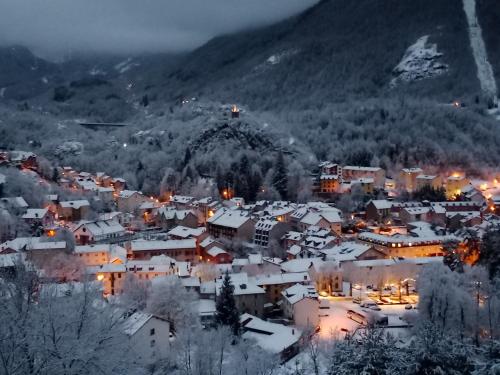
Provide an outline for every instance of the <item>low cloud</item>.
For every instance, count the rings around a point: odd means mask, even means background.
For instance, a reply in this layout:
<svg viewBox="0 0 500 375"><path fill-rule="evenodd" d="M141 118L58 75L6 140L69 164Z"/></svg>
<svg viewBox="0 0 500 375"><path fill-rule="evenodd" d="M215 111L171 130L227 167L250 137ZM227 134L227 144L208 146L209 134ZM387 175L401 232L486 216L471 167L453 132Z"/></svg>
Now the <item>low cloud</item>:
<svg viewBox="0 0 500 375"><path fill-rule="evenodd" d="M215 36L243 29L272 23L297 13L313 5L318 0L0 0L0 45L20 44L29 47L41 55L59 57L69 52L91 51L95 52L130 53L189 50L198 46Z"/></svg>

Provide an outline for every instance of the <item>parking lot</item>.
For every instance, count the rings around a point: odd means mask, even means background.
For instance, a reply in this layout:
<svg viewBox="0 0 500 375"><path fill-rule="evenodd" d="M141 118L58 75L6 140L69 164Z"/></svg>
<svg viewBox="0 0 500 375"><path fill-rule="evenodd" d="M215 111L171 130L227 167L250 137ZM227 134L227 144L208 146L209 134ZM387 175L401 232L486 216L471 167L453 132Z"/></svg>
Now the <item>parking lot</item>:
<svg viewBox="0 0 500 375"><path fill-rule="evenodd" d="M388 320L388 327L398 327L405 326L406 322L401 319L407 311L404 304L378 305L381 311L374 311L368 308L362 308L359 304L353 303L352 298L326 297L320 297L320 336L324 338L329 338L331 337L340 338L344 337L347 332L352 333L362 325L348 317L348 309L366 316L373 312L374 313L387 316Z"/></svg>

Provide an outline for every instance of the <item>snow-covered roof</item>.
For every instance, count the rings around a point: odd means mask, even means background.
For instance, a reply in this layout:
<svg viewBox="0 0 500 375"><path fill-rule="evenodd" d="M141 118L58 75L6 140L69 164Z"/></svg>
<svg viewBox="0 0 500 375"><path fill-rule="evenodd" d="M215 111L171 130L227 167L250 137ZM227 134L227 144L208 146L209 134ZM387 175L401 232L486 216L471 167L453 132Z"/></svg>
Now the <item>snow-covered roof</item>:
<svg viewBox="0 0 500 375"><path fill-rule="evenodd" d="M283 272L292 273L303 272L307 272L311 266L324 263L321 258L305 258L301 259L294 259L286 261L281 264L281 268Z"/></svg>
<svg viewBox="0 0 500 375"><path fill-rule="evenodd" d="M307 225L315 225L323 219L321 215L319 213L313 212L308 212L300 221L301 223Z"/></svg>
<svg viewBox="0 0 500 375"><path fill-rule="evenodd" d="M201 316L211 316L215 314L216 312L216 305L214 300L210 299L201 299L197 301L198 313Z"/></svg>
<svg viewBox="0 0 500 375"><path fill-rule="evenodd" d="M321 211L320 215L324 218L330 223L341 223L342 221L342 219L340 215L340 211L338 210L323 210L325 211Z"/></svg>
<svg viewBox="0 0 500 375"><path fill-rule="evenodd" d="M372 167L354 166L345 166L341 169L346 170L360 171L371 172L376 172L381 170L381 168L379 167Z"/></svg>
<svg viewBox="0 0 500 375"><path fill-rule="evenodd" d="M192 210L179 210L169 206L163 206L158 209L158 213L163 216L166 220L174 220L172 219L183 220L187 215L191 214L194 214Z"/></svg>
<svg viewBox="0 0 500 375"><path fill-rule="evenodd" d="M321 180L338 180L339 176L335 174L321 174L320 177Z"/></svg>
<svg viewBox="0 0 500 375"><path fill-rule="evenodd" d="M334 260L338 262L343 262L347 261L356 260L360 256L371 248L370 245L354 242L344 242L342 244L325 249L320 250L320 253L324 254L327 260Z"/></svg>
<svg viewBox="0 0 500 375"><path fill-rule="evenodd" d="M457 239L453 236L440 236L436 235L420 237L416 237L400 235L389 236L367 232L361 234L359 234L358 239L362 241L373 243L381 244L385 246L393 245L394 248L396 244L400 244L403 246L411 246L424 245L439 244L445 241L450 240Z"/></svg>
<svg viewBox="0 0 500 375"><path fill-rule="evenodd" d="M301 246L297 245L292 245L287 251L288 254L295 256L299 254L302 250Z"/></svg>
<svg viewBox="0 0 500 375"><path fill-rule="evenodd" d="M67 201L63 201L59 203L62 208L71 208L78 209L82 207L89 206L90 204L87 199L84 200L79 200Z"/></svg>
<svg viewBox="0 0 500 375"><path fill-rule="evenodd" d="M194 197L189 196L175 195L171 197L170 202L171 203L187 204L194 200Z"/></svg>
<svg viewBox="0 0 500 375"><path fill-rule="evenodd" d="M263 264L263 260L262 253L258 252L259 253L250 253L248 256L249 264L256 264L258 265Z"/></svg>
<svg viewBox="0 0 500 375"><path fill-rule="evenodd" d="M58 250L65 249L66 247L66 242L64 241L57 241L53 242L38 242L31 244L31 246L27 249L36 251L39 250Z"/></svg>
<svg viewBox="0 0 500 375"><path fill-rule="evenodd" d="M412 215L419 215L426 214L432 209L429 207L410 207L406 208L403 208L403 210Z"/></svg>
<svg viewBox="0 0 500 375"><path fill-rule="evenodd" d="M230 274L231 283L234 287L234 295L260 294L264 294L265 290L258 286L253 279L249 278L246 273L234 273ZM219 293L223 283L224 275L216 280L216 288L217 294Z"/></svg>
<svg viewBox="0 0 500 375"><path fill-rule="evenodd" d="M0 245L0 250L4 250L8 248L13 249L11 250L19 251L24 247L29 248L27 247L31 247L31 245L35 243L40 242L41 238L39 237L17 237L17 238L5 242L1 244Z"/></svg>
<svg viewBox="0 0 500 375"><path fill-rule="evenodd" d="M317 299L318 297L317 291L313 285L308 285L296 284L286 289L281 293L284 298L292 305L306 298Z"/></svg>
<svg viewBox="0 0 500 375"><path fill-rule="evenodd" d="M433 180L438 177L435 175L427 175L421 174L417 176L416 179L421 180Z"/></svg>
<svg viewBox="0 0 500 375"><path fill-rule="evenodd" d="M132 251L143 251L160 250L181 249L185 249L196 248L196 239L168 240L164 241L158 240L144 240L137 240L131 241L130 246Z"/></svg>
<svg viewBox="0 0 500 375"><path fill-rule="evenodd" d="M135 312L123 322L123 330L127 335L132 336L148 322L154 316L151 314L140 312Z"/></svg>
<svg viewBox="0 0 500 375"><path fill-rule="evenodd" d="M318 249L322 249L326 246L327 246L333 242L336 241L336 237L332 236L322 237L312 236L308 236L302 240L300 243L301 246L304 247L320 250Z"/></svg>
<svg viewBox="0 0 500 375"><path fill-rule="evenodd" d="M185 277L180 279L183 286L186 287L197 287L199 288L201 284L200 279L201 278L196 277L192 276L194 277Z"/></svg>
<svg viewBox="0 0 500 375"><path fill-rule="evenodd" d="M129 198L136 194L142 195L142 193L138 191L128 190L123 190L119 192L119 197L125 199Z"/></svg>
<svg viewBox="0 0 500 375"><path fill-rule="evenodd" d="M280 222L276 220L266 219L262 218L264 219L261 219L256 223L255 228L257 230L265 231L269 231Z"/></svg>
<svg viewBox="0 0 500 375"><path fill-rule="evenodd" d="M149 210L153 209L158 208L161 206L159 203L152 201L146 201L142 203L141 204L138 208L141 210Z"/></svg>
<svg viewBox="0 0 500 375"><path fill-rule="evenodd" d="M126 272L126 268L125 264L108 263L106 264L95 266L87 266L86 269L86 273L88 274L109 273L124 273Z"/></svg>
<svg viewBox="0 0 500 375"><path fill-rule="evenodd" d="M304 283L310 281L309 272L297 272L295 273L278 273L262 275L258 275L254 276L255 283L260 286L272 285L276 285L296 283Z"/></svg>
<svg viewBox="0 0 500 375"><path fill-rule="evenodd" d="M422 169L417 167L412 167L414 168L404 168L401 170L405 173L420 173L424 171Z"/></svg>
<svg viewBox="0 0 500 375"><path fill-rule="evenodd" d="M389 266L397 264L410 264L421 265L433 263L443 263L443 257L414 257L412 258L392 258L384 259L364 260L354 261L353 265L360 267L370 267L385 266Z"/></svg>
<svg viewBox="0 0 500 375"><path fill-rule="evenodd" d="M373 200L369 201L375 206L375 208L379 210L384 209L390 209L392 206L392 202L391 202L387 200Z"/></svg>
<svg viewBox="0 0 500 375"><path fill-rule="evenodd" d="M155 256L148 260L129 260L126 265L127 271L138 272L148 272L163 273L171 273L177 270L177 265L175 260L171 258L164 255Z"/></svg>
<svg viewBox="0 0 500 375"><path fill-rule="evenodd" d="M293 231L288 231L282 238L282 239L298 241L302 238L303 234L301 232Z"/></svg>
<svg viewBox="0 0 500 375"><path fill-rule="evenodd" d="M239 228L250 220L246 213L241 211L237 211L225 210L221 209L215 213L212 217L207 220L208 223L221 226L232 228Z"/></svg>
<svg viewBox="0 0 500 375"><path fill-rule="evenodd" d="M204 239L204 240L200 242L200 246L204 248L215 242L219 242L217 240L210 236Z"/></svg>
<svg viewBox="0 0 500 375"><path fill-rule="evenodd" d="M197 237L204 233L207 229L205 227L191 228L183 226L176 226L168 232L169 235L184 238Z"/></svg>
<svg viewBox="0 0 500 375"><path fill-rule="evenodd" d="M216 246L215 246L211 248L206 252L212 257L215 257L219 255L227 254L228 253L224 250Z"/></svg>
<svg viewBox="0 0 500 375"><path fill-rule="evenodd" d="M234 258L232 262L232 266L244 266L249 264L249 262L248 258Z"/></svg>
<svg viewBox="0 0 500 375"><path fill-rule="evenodd" d="M28 204L23 197L5 197L0 199L2 200L1 201L5 202L11 205L12 206L22 208L26 208L29 206Z"/></svg>
<svg viewBox="0 0 500 375"><path fill-rule="evenodd" d="M21 217L24 219L40 219L44 217L47 214L48 210L47 208L38 209L32 208L30 209L28 209L26 213Z"/></svg>
<svg viewBox="0 0 500 375"><path fill-rule="evenodd" d="M370 177L359 177L361 178L354 179L350 181L351 185L360 184L373 184L374 182L374 178Z"/></svg>
<svg viewBox="0 0 500 375"><path fill-rule="evenodd" d="M241 325L244 332L242 336L245 339L251 339L255 340L258 346L267 351L277 354L294 345L298 342L302 334L301 330L279 324L268 322L249 314L246 313L240 316Z"/></svg>
<svg viewBox="0 0 500 375"><path fill-rule="evenodd" d="M97 190L99 193L114 192L114 188L112 187L98 187Z"/></svg>
<svg viewBox="0 0 500 375"><path fill-rule="evenodd" d="M93 235L96 236L125 233L125 228L115 220L99 220L97 221L83 223L77 226L77 230L78 229L83 226Z"/></svg>
<svg viewBox="0 0 500 375"><path fill-rule="evenodd" d="M86 253L101 252L105 252L110 253L111 251L111 245L109 244L93 244L91 245L87 245L75 246L75 253Z"/></svg>

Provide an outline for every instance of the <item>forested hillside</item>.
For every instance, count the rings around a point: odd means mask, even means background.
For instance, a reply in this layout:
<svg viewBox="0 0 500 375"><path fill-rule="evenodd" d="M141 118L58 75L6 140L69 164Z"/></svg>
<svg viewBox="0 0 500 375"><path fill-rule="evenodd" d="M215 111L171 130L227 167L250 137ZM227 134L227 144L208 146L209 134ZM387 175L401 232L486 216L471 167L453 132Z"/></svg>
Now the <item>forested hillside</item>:
<svg viewBox="0 0 500 375"><path fill-rule="evenodd" d="M176 95L206 95L219 97L225 100L240 100L260 109L275 110L294 108L316 108L330 103L344 102L365 97L411 95L434 98L447 102L459 98L472 98L478 94L478 83L475 77L475 67L469 45L465 16L460 2L449 0L400 1L396 0L374 1L325 0L299 16L268 28L217 38L186 57L179 69L172 73L166 85L175 87L176 91L164 90L165 94ZM449 68L448 72L440 77L404 85L397 89L391 89L389 84L393 76L393 70L403 57L404 51L424 35L429 35L429 41L436 44Z"/></svg>
<svg viewBox="0 0 500 375"><path fill-rule="evenodd" d="M0 125L1 143L4 148L30 150L90 170L97 160L105 160L110 174L135 174L133 187L156 191L167 166L182 171L186 166L185 149L192 151L191 167L200 175L216 175L216 164L223 174L231 170L231 159L239 160L243 153L257 166L263 179L277 150L283 150L301 176L319 160L330 159L343 163L381 166L389 171L404 166L431 164L437 168L458 166L474 172L476 165L497 165L500 161L500 141L499 122L486 113L487 103L480 91L462 3L454 0L358 0L324 0L305 12L275 25L216 38L191 53L136 56L76 56L63 62L48 62L19 47L1 49L0 99L3 109ZM499 8L494 0L479 0L478 12L491 64L497 78L500 73L500 53L498 39ZM104 135L78 128L77 120L127 123L126 129ZM222 116L221 105L237 104L245 108L240 124L229 126ZM130 142L135 133L145 131L147 141ZM137 149L136 154L119 147L124 142ZM463 103L460 109L451 105L454 100ZM72 155L73 146L82 152ZM156 173L153 180L144 177ZM19 129L14 135L12 125Z"/></svg>

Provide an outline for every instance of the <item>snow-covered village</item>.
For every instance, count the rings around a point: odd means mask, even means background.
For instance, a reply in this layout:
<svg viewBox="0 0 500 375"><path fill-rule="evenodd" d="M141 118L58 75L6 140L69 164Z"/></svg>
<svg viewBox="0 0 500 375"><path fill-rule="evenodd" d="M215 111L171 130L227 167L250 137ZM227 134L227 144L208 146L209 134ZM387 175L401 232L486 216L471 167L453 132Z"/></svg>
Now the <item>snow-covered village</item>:
<svg viewBox="0 0 500 375"><path fill-rule="evenodd" d="M0 7L0 375L351 375L500 375L500 117L498 86L500 82L500 7L497 0L324 0L222 1L186 0L182 2L111 0L102 5L98 0L54 0L52 4L7 0Z"/></svg>

